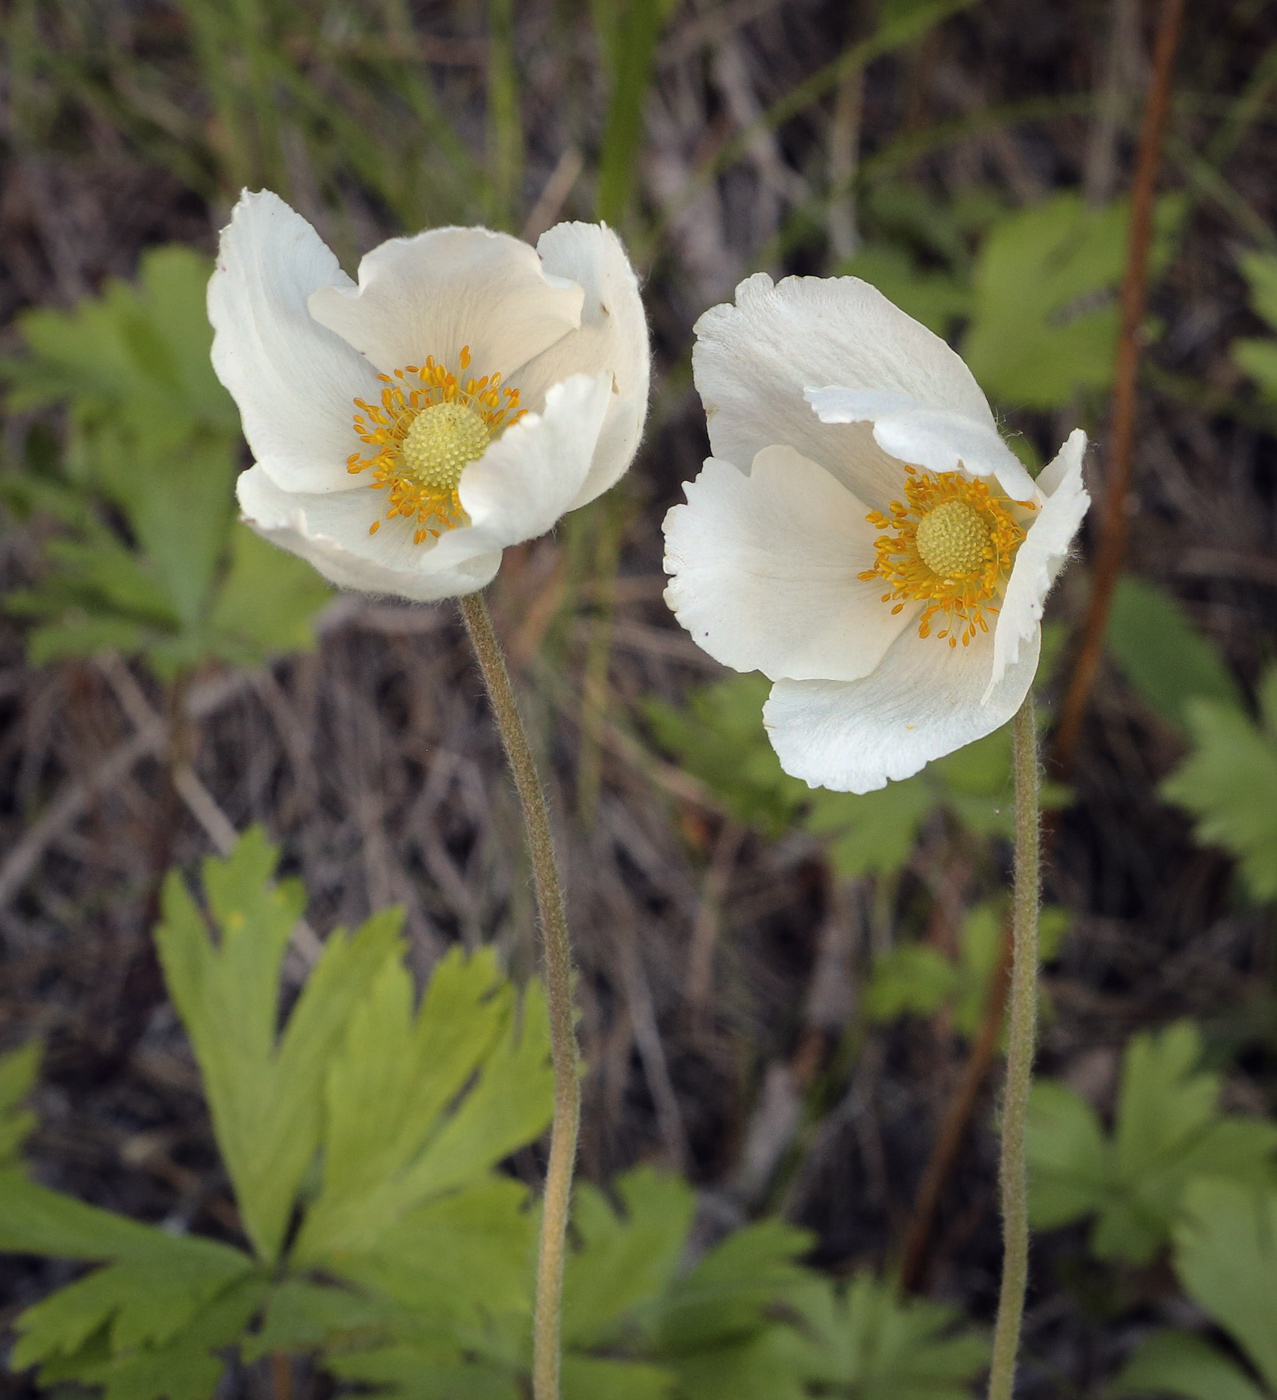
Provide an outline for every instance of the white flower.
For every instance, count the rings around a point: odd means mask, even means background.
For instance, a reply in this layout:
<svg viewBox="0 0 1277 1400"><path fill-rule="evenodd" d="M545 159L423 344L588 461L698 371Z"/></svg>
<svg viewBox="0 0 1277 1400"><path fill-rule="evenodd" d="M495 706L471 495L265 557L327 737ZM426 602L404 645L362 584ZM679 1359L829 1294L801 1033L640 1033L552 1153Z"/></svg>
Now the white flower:
<svg viewBox="0 0 1277 1400"><path fill-rule="evenodd" d="M492 580L506 546L538 536L612 485L628 466L641 436L650 379L647 331L635 276L617 237L606 226L565 222L543 234L536 249L512 237L480 228L439 228L385 242L363 258L354 284L310 225L272 193L244 193L224 231L208 297L215 371L237 401L256 464L238 479L238 497L245 519L261 534L304 558L339 586L429 600L472 592Z"/></svg>
<svg viewBox="0 0 1277 1400"><path fill-rule="evenodd" d="M762 670L774 683L763 719L785 771L814 785L855 792L873 791L998 728L1017 711L1037 670L1043 602L1090 501L1080 477L1086 437L1077 430L1035 481L1000 437L987 401L962 360L945 343L859 279L787 278L778 285L759 273L737 287L736 304L714 307L699 320L693 360L696 384L706 407L712 456L666 519L667 602L695 640L714 658L740 671Z"/></svg>

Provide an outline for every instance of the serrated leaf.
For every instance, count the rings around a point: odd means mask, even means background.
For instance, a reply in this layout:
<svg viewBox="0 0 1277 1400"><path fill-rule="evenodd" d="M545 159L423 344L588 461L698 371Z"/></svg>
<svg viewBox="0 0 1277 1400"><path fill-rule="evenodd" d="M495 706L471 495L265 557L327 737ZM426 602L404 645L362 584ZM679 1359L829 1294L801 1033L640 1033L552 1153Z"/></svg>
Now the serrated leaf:
<svg viewBox="0 0 1277 1400"><path fill-rule="evenodd" d="M921 944L902 944L875 958L870 982L865 994L864 1007L866 1014L874 1021L889 1022L909 1014L930 1015L946 1003L957 989L960 974L954 963L935 948Z"/></svg>
<svg viewBox="0 0 1277 1400"><path fill-rule="evenodd" d="M470 1327L481 1314L526 1314L530 1308L529 1278L536 1252L535 1218L527 1208L527 1189L517 1181L490 1173L477 1182L402 1212L392 1225L362 1247L330 1252L328 1268L377 1296L387 1298L439 1324L450 1320Z"/></svg>
<svg viewBox="0 0 1277 1400"><path fill-rule="evenodd" d="M667 1369L641 1363L566 1354L562 1364L562 1400L672 1400L675 1393L675 1374Z"/></svg>
<svg viewBox="0 0 1277 1400"><path fill-rule="evenodd" d="M1149 1336L1137 1349L1108 1389L1109 1395L1174 1395L1189 1400L1267 1400L1264 1394L1237 1365L1204 1339L1189 1333L1167 1330Z"/></svg>
<svg viewBox="0 0 1277 1400"><path fill-rule="evenodd" d="M830 837L829 857L839 875L848 878L868 874L893 874L907 862L922 823L935 808L936 798L925 777L921 774L863 795L817 790L811 794L811 808L805 825L816 834Z"/></svg>
<svg viewBox="0 0 1277 1400"><path fill-rule="evenodd" d="M1261 681L1261 724L1257 725L1240 709L1203 700L1188 701L1186 712L1195 747L1186 762L1161 786L1162 795L1196 816L1195 834L1200 843L1220 845L1239 862L1240 872L1257 900L1277 898L1277 806L1271 796L1277 789L1277 667L1271 667Z"/></svg>
<svg viewBox="0 0 1277 1400"><path fill-rule="evenodd" d="M281 1037L276 1036L282 957L302 904L301 890L272 880L277 855L258 829L245 834L229 857L205 862L204 883L219 940L214 944L202 916L178 874L171 874L164 889L164 918L155 935L169 990L190 1036L202 1072L217 1139L234 1186L247 1233L264 1260L275 1260L301 1178L318 1148L327 1057L340 1041L349 1017L398 946L399 913L392 911L371 917L351 938L335 932L311 973Z"/></svg>
<svg viewBox="0 0 1277 1400"><path fill-rule="evenodd" d="M457 1347L425 1349L406 1343L398 1343L328 1358L328 1368L341 1380L375 1388L403 1400L522 1400L522 1391L512 1370L484 1357L464 1358Z"/></svg>
<svg viewBox="0 0 1277 1400"><path fill-rule="evenodd" d="M738 821L776 837L789 826L810 794L806 784L785 775L762 727L762 709L772 685L765 677L753 673L734 676L690 692L683 710L651 698L644 703L643 712L660 745L678 756L680 763L721 797Z"/></svg>
<svg viewBox="0 0 1277 1400"><path fill-rule="evenodd" d="M1272 1391L1277 1391L1277 1189L1261 1191L1221 1178L1202 1178L1189 1185L1185 1202L1185 1218L1175 1227L1175 1269L1185 1289L1206 1312L1238 1341Z"/></svg>
<svg viewBox="0 0 1277 1400"><path fill-rule="evenodd" d="M13 1366L21 1369L59 1355L74 1355L104 1324L108 1326L110 1351L116 1355L146 1347L158 1348L171 1341L208 1304L237 1280L252 1272L252 1261L237 1251L207 1240L170 1238L154 1230L170 1246L166 1249L157 1242L145 1257L113 1262L62 1288L21 1314L16 1325L21 1337L13 1352Z"/></svg>
<svg viewBox="0 0 1277 1400"><path fill-rule="evenodd" d="M802 1370L809 1381L850 1391L866 1400L966 1400L973 1380L988 1364L989 1346L983 1338L969 1332L955 1333L957 1311L920 1299L902 1299L891 1285L862 1272L843 1289L823 1280L791 1299L810 1339Z"/></svg>
<svg viewBox="0 0 1277 1400"><path fill-rule="evenodd" d="M1034 1087L1029 1132L1031 1211L1039 1226L1059 1225L1092 1213L1097 1216L1090 1246L1099 1257L1145 1264L1166 1241L1184 1206L1184 1191L1193 1178L1207 1172L1251 1184L1273 1181L1273 1155L1277 1148L1277 1124L1218 1113L1219 1076L1200 1071L1201 1038L1193 1024L1183 1021L1154 1034L1134 1035L1125 1052L1114 1132L1097 1147L1094 1114L1065 1086L1042 1080Z"/></svg>
<svg viewBox="0 0 1277 1400"><path fill-rule="evenodd" d="M576 1186L572 1222L583 1246L569 1255L565 1272L563 1303L563 1335L565 1343L582 1348L601 1343L614 1333L620 1319L637 1304L655 1297L669 1283L679 1263L695 1205L695 1193L683 1179L642 1166L621 1177L615 1185L624 1213L617 1214L600 1190L583 1181Z"/></svg>
<svg viewBox="0 0 1277 1400"><path fill-rule="evenodd" d="M42 1047L39 1041L31 1042L0 1057L0 1169L15 1160L24 1141L37 1124L35 1114L24 1103L35 1084L39 1069Z"/></svg>
<svg viewBox="0 0 1277 1400"><path fill-rule="evenodd" d="M1137 691L1158 716L1180 729L1186 725L1188 703L1196 698L1236 707L1240 699L1237 686L1208 641L1192 623L1175 600L1145 581L1129 574L1120 577L1112 603L1106 640L1108 647Z"/></svg>
<svg viewBox="0 0 1277 1400"><path fill-rule="evenodd" d="M411 987L403 968L383 968L368 1006L354 1018L328 1078L328 1143L324 1184L305 1221L296 1246L297 1259L314 1264L382 1251L383 1242L392 1243L406 1214L446 1191L482 1183L490 1167L543 1132L552 1111L552 1074L548 1059L548 1021L539 984L530 984L519 1016L511 987L498 979L493 955L487 950L466 959L458 950L440 963L415 1022L411 1013ZM459 1093L474 1075L469 1093Z"/></svg>
<svg viewBox="0 0 1277 1400"><path fill-rule="evenodd" d="M709 1252L690 1273L674 1281L652 1308L647 1324L657 1359L664 1361L754 1333L763 1323L765 1310L811 1276L794 1261L811 1247L812 1235L779 1220L767 1219L737 1230Z"/></svg>
<svg viewBox="0 0 1277 1400"><path fill-rule="evenodd" d="M48 1362L40 1370L40 1380L46 1384L69 1380L104 1387L103 1400L211 1400L226 1367L217 1353L237 1341L259 1307L268 1285L263 1277L245 1277L220 1293L163 1346L144 1346L109 1356L91 1342L81 1354Z"/></svg>
<svg viewBox="0 0 1277 1400"><path fill-rule="evenodd" d="M947 336L955 320L968 314L971 301L971 288L951 272L920 268L904 249L894 243L870 243L837 268L838 274L859 277L872 285L902 310L942 337Z"/></svg>
<svg viewBox="0 0 1277 1400"><path fill-rule="evenodd" d="M1029 1102L1027 1150L1030 1187L1030 1221L1036 1228L1048 1229L1067 1224L1090 1213L1105 1196L1108 1160L1102 1128L1091 1106L1072 1087L1057 1081L1039 1080L1033 1084Z"/></svg>
<svg viewBox="0 0 1277 1400"><path fill-rule="evenodd" d="M315 644L314 619L333 594L328 584L308 563L265 541L247 527L237 522L233 527L231 564L219 591L209 621L211 643L224 658L245 666L258 665L274 653L312 650Z"/></svg>
<svg viewBox="0 0 1277 1400"><path fill-rule="evenodd" d="M974 272L971 320L962 353L980 385L1002 403L1034 408L1063 407L1079 389L1105 389L1111 381L1116 348L1117 314L1115 291L1125 266L1129 204L1124 199L1101 209L1090 209L1079 194L1067 191L1008 216L993 227L980 250ZM1159 199L1155 214L1154 270L1165 265L1185 206L1180 196Z"/></svg>

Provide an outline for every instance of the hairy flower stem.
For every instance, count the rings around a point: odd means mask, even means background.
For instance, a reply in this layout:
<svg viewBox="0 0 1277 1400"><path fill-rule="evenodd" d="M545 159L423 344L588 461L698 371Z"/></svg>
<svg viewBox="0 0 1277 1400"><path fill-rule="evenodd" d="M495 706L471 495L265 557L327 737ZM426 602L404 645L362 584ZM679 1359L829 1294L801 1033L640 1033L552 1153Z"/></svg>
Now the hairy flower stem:
<svg viewBox="0 0 1277 1400"><path fill-rule="evenodd" d="M573 1020L570 940L545 796L519 712L503 654L482 595L475 593L459 599L461 613L478 659L521 802L541 923L555 1088L551 1140L543 1205L534 1314L533 1400L559 1400L561 1308L566 1232L580 1116L579 1056Z"/></svg>
<svg viewBox="0 0 1277 1400"><path fill-rule="evenodd" d="M1015 861L1013 899L1013 945L1006 1081L1003 1100L1000 1181L1004 1242L1004 1259L988 1392L989 1400L1011 1400L1028 1275L1028 1188L1026 1158L1026 1125L1036 1034L1040 843L1039 768L1032 689L1013 720L1015 793Z"/></svg>

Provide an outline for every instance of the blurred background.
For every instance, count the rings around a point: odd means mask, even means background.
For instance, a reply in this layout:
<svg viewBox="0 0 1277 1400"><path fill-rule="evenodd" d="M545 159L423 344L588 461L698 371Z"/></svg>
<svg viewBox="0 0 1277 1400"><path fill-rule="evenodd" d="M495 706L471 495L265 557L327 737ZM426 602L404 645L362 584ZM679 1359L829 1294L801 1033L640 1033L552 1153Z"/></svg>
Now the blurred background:
<svg viewBox="0 0 1277 1400"><path fill-rule="evenodd" d="M339 595L234 521L233 477L248 462L233 406L210 372L203 295L218 231L242 187L274 189L313 223L349 271L383 237L444 223L482 223L532 238L560 219L605 219L621 231L644 281L656 357L650 421L636 465L614 492L506 558L490 598L552 791L576 944L586 1079L581 1171L599 1184L641 1161L688 1175L705 1237L771 1212L814 1231L813 1264L840 1274L870 1264L987 1322L999 1269L994 1109L1010 814L1009 739L1004 732L865 799L813 792L780 773L761 729L762 678L729 675L680 632L662 603L661 520L708 450L689 365L694 320L751 272L862 275L963 352L1023 459L1036 471L1076 424L1090 432L1093 510L1076 560L1052 598L1039 688L1048 751L1086 638L1103 647L1074 744L1051 766L1041 1070L1105 1141L1103 1181L1039 1199L1026 1387L1043 1396L1097 1391L1155 1324L1214 1322L1223 1354L1254 1377L1255 1357L1176 1272L1169 1226L1192 1152L1220 1125L1277 1112L1277 672L1273 672L1277 445L1277 9L1259 0L1189 6L1173 67L1155 199L1125 547L1109 611L1089 624L1136 153L1162 5L1151 0L296 0L4 0L0 105L0 367L5 389L0 493L0 1049L44 1042L30 1157L39 1179L108 1208L214 1235L236 1227L194 1067L150 944L161 880L261 823L308 890L307 926L287 964L294 983L328 931L400 903L421 977L451 944L492 944L517 979L536 970L534 914L515 801L455 609ZM0 1260L0 1322L70 1275L54 1264ZM1148 1186L1143 1224L1096 1241L1090 1218ZM1138 1139L1190 1099L1204 1108L1169 1146ZM1035 1149L1069 1176L1069 1133ZM541 1157L527 1149L510 1167L535 1182Z"/></svg>

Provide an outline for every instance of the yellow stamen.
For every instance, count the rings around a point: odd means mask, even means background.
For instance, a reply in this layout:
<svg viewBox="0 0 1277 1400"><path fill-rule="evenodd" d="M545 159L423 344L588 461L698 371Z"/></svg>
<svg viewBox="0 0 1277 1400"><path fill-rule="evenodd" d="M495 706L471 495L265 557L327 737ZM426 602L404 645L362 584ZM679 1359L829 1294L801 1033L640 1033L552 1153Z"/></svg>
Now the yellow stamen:
<svg viewBox="0 0 1277 1400"><path fill-rule="evenodd" d="M866 518L881 529L894 531L875 540L876 566L858 575L864 581L883 579L890 586L880 601L893 602L892 613L897 614L913 599L927 602L919 620L919 636L927 637L937 612L944 614L944 626L936 635L951 645L968 645L978 631L989 632L985 616L999 611L992 601L997 597L1025 533L1009 513L1010 500L994 494L985 481L968 479L959 472L931 473L906 465L905 502L892 501L890 517L874 510ZM1018 502L1024 507L1034 509L1031 502Z"/></svg>
<svg viewBox="0 0 1277 1400"><path fill-rule="evenodd" d="M415 519L414 542L420 544L469 521L459 497L459 485L466 466L481 457L494 437L521 417L518 389L500 388L501 373L460 383L457 376L429 355L422 366L409 365L378 377L383 386L379 405L355 399L354 429L361 441L376 450L367 458L353 452L346 462L351 475L372 469L371 489L388 491L388 506L383 519ZM463 371L471 364L470 348L465 346L458 357ZM369 534L375 534L382 523L379 518L370 525Z"/></svg>

